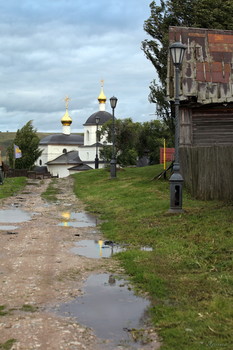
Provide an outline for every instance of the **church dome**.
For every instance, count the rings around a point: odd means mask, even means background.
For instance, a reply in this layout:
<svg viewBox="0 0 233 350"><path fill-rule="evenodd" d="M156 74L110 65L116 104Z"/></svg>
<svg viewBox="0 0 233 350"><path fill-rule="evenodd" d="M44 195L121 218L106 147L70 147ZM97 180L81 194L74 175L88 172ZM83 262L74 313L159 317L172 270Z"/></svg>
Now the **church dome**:
<svg viewBox="0 0 233 350"><path fill-rule="evenodd" d="M105 104L107 99L104 93L103 88L102 86L101 91L101 92L98 98L99 103L104 104Z"/></svg>
<svg viewBox="0 0 233 350"><path fill-rule="evenodd" d="M71 125L72 121L71 117L69 116L68 109L66 109L66 111L64 115L61 120L62 125L67 126Z"/></svg>
<svg viewBox="0 0 233 350"><path fill-rule="evenodd" d="M112 119L112 114L108 113L110 112L102 111L98 111L93 114L87 119L85 124L83 124L84 126L89 125L96 125L96 117L99 118L99 125L102 125L109 120Z"/></svg>

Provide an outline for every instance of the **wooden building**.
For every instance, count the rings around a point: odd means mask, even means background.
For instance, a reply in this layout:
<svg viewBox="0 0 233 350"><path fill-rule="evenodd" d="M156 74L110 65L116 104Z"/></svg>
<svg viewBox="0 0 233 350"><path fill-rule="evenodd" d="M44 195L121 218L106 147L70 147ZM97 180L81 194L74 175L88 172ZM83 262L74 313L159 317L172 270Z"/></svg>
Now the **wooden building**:
<svg viewBox="0 0 233 350"><path fill-rule="evenodd" d="M181 170L186 184L189 188L193 196L203 199L233 199L233 187L232 183L233 167L233 47L233 31L177 27L169 27L169 43L180 41L187 46L180 76L180 156ZM174 68L169 56L168 64L167 93L169 100L174 101Z"/></svg>

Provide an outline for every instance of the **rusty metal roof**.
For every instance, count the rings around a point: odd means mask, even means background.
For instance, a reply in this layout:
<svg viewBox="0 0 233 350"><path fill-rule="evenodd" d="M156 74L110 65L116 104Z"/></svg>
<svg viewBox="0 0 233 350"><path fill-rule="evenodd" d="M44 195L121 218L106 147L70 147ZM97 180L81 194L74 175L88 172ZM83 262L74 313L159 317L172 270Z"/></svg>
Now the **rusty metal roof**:
<svg viewBox="0 0 233 350"><path fill-rule="evenodd" d="M233 102L233 31L225 30L204 29L196 28L174 27L169 27L169 39L170 43L180 41L187 46L181 72L180 96L181 100L194 100L201 104L216 103ZM168 68L167 91L169 99L174 99L174 69L169 56L168 59Z"/></svg>

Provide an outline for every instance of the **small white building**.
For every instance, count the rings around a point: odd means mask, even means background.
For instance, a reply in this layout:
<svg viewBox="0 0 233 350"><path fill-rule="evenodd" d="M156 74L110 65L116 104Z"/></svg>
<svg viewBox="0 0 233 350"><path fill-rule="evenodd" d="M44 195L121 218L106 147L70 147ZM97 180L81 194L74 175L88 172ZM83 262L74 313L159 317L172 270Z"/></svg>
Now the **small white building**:
<svg viewBox="0 0 233 350"><path fill-rule="evenodd" d="M106 136L102 137L101 140L97 140L97 130L100 130L103 124L112 118L112 114L105 111L106 97L104 94L102 86L101 92L98 98L99 104L99 111L91 115L84 124L84 135L71 134L70 126L72 125L72 120L68 112L68 104L69 98L65 98L66 104L66 111L61 120L62 126L62 133L58 134L50 135L42 139L39 144L39 148L43 151L36 163L37 166L47 166L48 170L52 176L65 177L74 173L95 168L95 159L98 152L98 167L101 168L105 166L104 160L100 158L100 151L106 144Z"/></svg>

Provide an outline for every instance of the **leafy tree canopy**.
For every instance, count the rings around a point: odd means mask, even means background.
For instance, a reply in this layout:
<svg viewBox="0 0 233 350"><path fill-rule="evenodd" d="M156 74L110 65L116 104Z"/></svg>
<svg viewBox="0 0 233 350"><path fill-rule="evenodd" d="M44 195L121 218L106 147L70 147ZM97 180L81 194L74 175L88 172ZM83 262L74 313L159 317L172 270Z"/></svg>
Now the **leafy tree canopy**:
<svg viewBox="0 0 233 350"><path fill-rule="evenodd" d="M169 131L165 123L158 120L142 123L134 123L130 117L122 120L118 118L115 122L115 152L117 159L117 163L123 166L137 164L138 159L144 156L145 154L149 157L150 163L159 163L159 148L163 146L163 139L166 138L169 147L170 136ZM101 128L101 135L107 134L107 138L108 142L112 142L112 121L110 120ZM101 157L108 162L112 156L112 146L106 146L101 153Z"/></svg>
<svg viewBox="0 0 233 350"><path fill-rule="evenodd" d="M168 36L169 26L181 26L203 28L233 30L233 23L232 19L233 15L233 0L178 0L160 0L160 4L158 6L154 0L150 3L151 14L144 24L144 30L149 34L152 39L147 39L142 42L142 48L146 56L153 64L157 72L161 84L157 84L155 80L151 81L149 100L154 103L157 103L158 109L158 113L168 124L171 130L172 126L172 122L170 114L170 104L165 100L167 69L167 60L169 41Z"/></svg>
<svg viewBox="0 0 233 350"><path fill-rule="evenodd" d="M22 128L23 129L18 129L14 140L12 145L10 146L8 150L11 166L12 166L14 155L14 144L18 146L22 153L22 157L18 159L15 159L15 168L20 169L31 169L34 165L35 161L38 159L42 152L38 149L40 139L37 135L37 130L33 128L32 121L28 121Z"/></svg>

